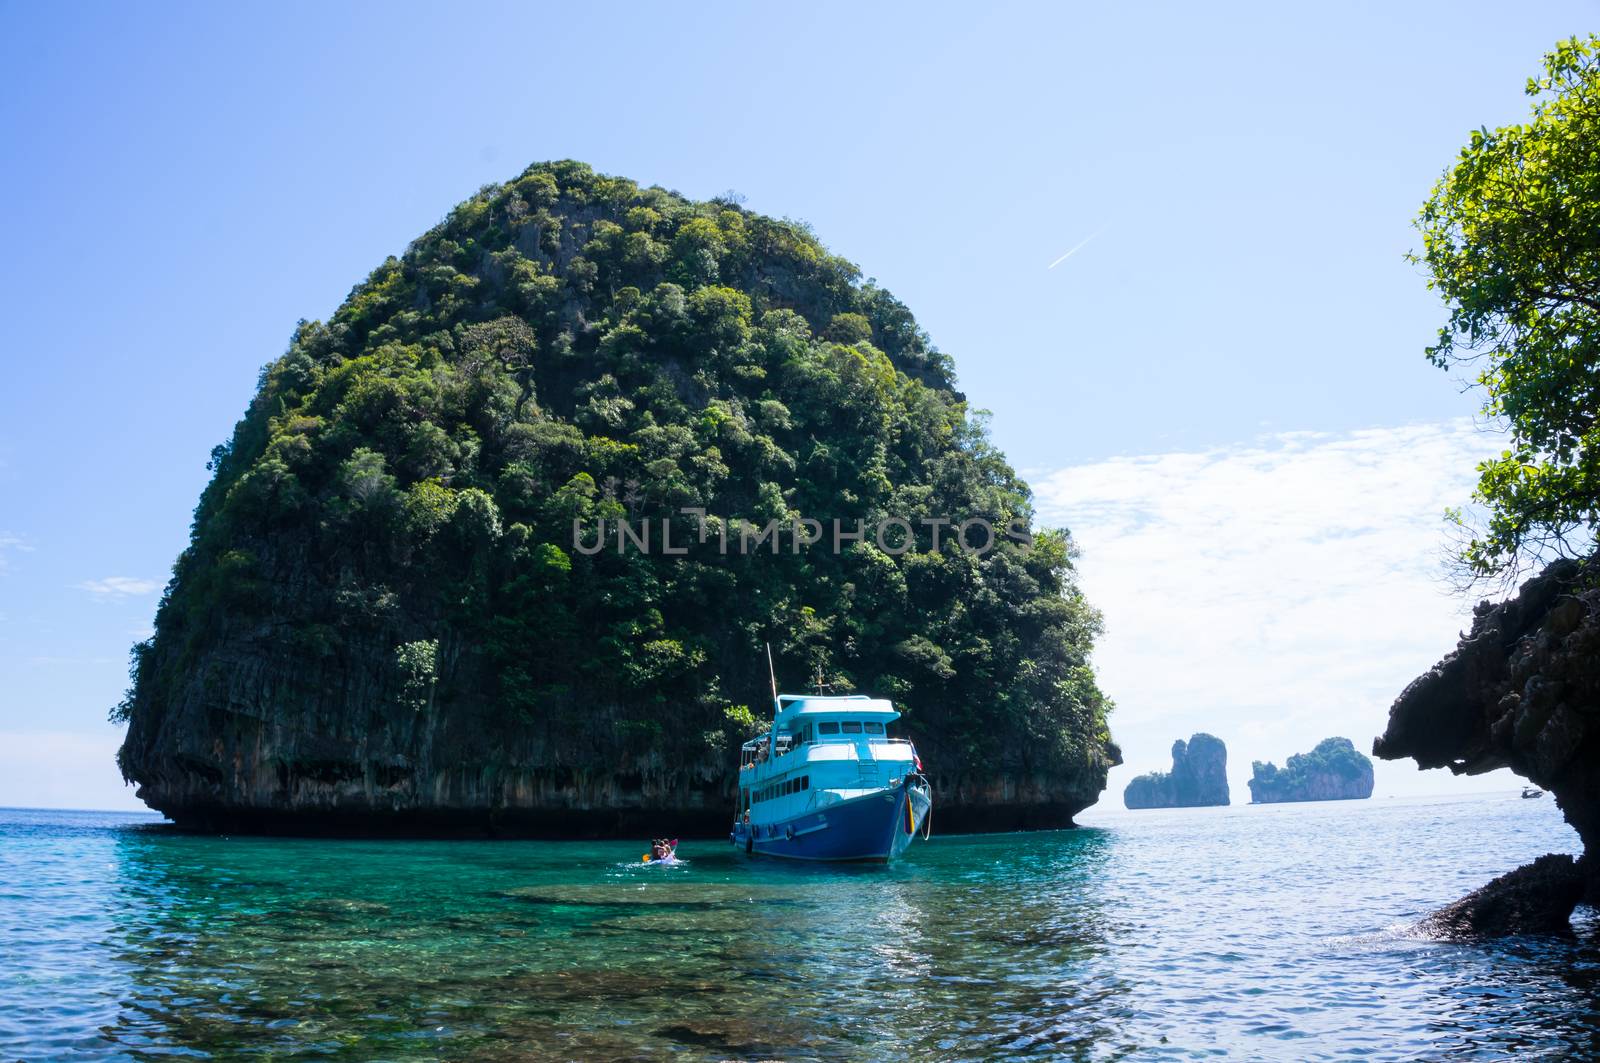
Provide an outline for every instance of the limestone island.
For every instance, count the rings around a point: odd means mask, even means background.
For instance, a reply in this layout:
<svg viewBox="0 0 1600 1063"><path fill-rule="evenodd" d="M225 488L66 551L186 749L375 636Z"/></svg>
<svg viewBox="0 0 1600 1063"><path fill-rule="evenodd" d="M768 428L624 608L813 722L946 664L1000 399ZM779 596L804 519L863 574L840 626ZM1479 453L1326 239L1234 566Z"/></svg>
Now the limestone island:
<svg viewBox="0 0 1600 1063"><path fill-rule="evenodd" d="M484 188L360 282L328 321L301 322L209 466L212 472L148 638L133 648L131 689L112 715L128 727L117 762L144 802L186 827L215 832L578 836L725 835L736 812L740 747L770 719L769 643L780 683L813 676L830 690L890 697L939 797L939 831L1064 827L1098 798L1119 755L1089 660L1100 617L1078 588L1069 536L1036 526L1028 487L993 445L957 387L954 367L900 302L799 224L759 214L728 198L703 202L556 161Z"/></svg>
<svg viewBox="0 0 1600 1063"><path fill-rule="evenodd" d="M1253 762L1249 784L1253 803L1274 803L1358 799L1370 798L1374 784L1373 761L1356 750L1350 739L1333 736L1322 741L1309 753L1291 755L1282 769L1270 762Z"/></svg>
<svg viewBox="0 0 1600 1063"><path fill-rule="evenodd" d="M1130 809L1219 806L1229 805L1230 799L1226 771L1226 747L1221 739L1205 733L1195 733L1187 743L1177 739L1172 748L1172 768L1170 772L1154 772L1138 776L1129 783L1124 792L1124 805Z"/></svg>

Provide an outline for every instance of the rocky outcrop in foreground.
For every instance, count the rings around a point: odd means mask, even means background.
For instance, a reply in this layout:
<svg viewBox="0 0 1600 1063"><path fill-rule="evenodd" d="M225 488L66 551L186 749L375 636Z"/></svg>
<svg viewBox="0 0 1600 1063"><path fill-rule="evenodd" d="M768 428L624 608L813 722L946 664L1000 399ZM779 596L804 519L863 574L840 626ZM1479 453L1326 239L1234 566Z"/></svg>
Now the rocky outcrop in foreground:
<svg viewBox="0 0 1600 1063"><path fill-rule="evenodd" d="M1348 738L1333 737L1323 740L1310 753L1292 755L1281 770L1271 762L1253 762L1253 776L1249 782L1253 803L1270 803L1362 799L1370 798L1374 784L1373 765L1369 758L1359 753Z"/></svg>
<svg viewBox="0 0 1600 1063"><path fill-rule="evenodd" d="M1524 585L1514 597L1498 604L1483 601L1475 610L1473 626L1454 651L1408 686L1392 707L1386 732L1374 742L1374 754L1385 759L1413 758L1422 768L1446 767L1456 774L1471 775L1507 767L1552 793L1584 844L1585 855L1579 866L1587 880L1587 901L1593 905L1599 895L1592 855L1600 841L1600 667L1600 589L1595 588L1591 562L1559 560Z"/></svg>
<svg viewBox="0 0 1600 1063"><path fill-rule="evenodd" d="M1187 743L1180 739L1172 746L1172 768L1170 772L1154 772L1136 777L1125 787L1124 805L1130 809L1215 806L1228 805L1230 801L1226 770L1226 748L1222 740L1206 733L1195 733Z"/></svg>
<svg viewBox="0 0 1600 1063"><path fill-rule="evenodd" d="M1432 914L1417 924L1416 931L1426 936L1450 941L1518 934L1553 934L1570 932L1570 916L1585 892L1584 877L1572 856L1551 854L1497 878L1464 898Z"/></svg>

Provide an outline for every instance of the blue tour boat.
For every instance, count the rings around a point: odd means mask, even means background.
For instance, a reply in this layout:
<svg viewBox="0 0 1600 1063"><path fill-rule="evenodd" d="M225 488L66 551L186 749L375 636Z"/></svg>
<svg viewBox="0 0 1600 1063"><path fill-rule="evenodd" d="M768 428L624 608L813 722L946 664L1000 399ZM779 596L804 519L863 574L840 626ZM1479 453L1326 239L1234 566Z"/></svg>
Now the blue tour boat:
<svg viewBox="0 0 1600 1063"><path fill-rule="evenodd" d="M901 716L889 701L861 695L777 695L772 729L741 747L740 806L729 840L745 852L807 860L884 862L902 854L919 832L925 839L931 831L932 791L911 741L888 737L887 725Z"/></svg>

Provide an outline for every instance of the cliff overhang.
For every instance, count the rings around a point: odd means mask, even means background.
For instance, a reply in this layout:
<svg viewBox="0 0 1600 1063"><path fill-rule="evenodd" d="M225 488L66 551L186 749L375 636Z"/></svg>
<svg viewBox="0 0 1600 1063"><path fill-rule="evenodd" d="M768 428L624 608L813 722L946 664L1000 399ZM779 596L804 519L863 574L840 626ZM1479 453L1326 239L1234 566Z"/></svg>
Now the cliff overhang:
<svg viewBox="0 0 1600 1063"><path fill-rule="evenodd" d="M1482 602L1475 608L1471 630L1460 638L1455 650L1407 687L1392 706L1386 731L1374 743L1373 754L1388 761L1411 757L1422 768L1447 768L1457 775L1474 775L1506 767L1550 792L1583 843L1584 855L1579 865L1587 881L1586 901L1592 905L1600 895L1595 855L1600 849L1600 587L1596 586L1594 562L1565 559L1554 562L1502 603Z"/></svg>

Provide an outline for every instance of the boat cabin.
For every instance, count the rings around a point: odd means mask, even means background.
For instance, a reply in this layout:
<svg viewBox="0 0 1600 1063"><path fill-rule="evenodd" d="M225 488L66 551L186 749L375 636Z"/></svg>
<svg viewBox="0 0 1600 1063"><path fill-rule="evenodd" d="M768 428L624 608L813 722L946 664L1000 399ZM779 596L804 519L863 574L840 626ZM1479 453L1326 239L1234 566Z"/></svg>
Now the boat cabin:
<svg viewBox="0 0 1600 1063"><path fill-rule="evenodd" d="M741 746L740 787L740 814L785 813L826 804L894 784L915 768L916 754L909 740L889 737L888 726L901 715L888 700L861 695L780 695L773 728ZM782 800L781 806L767 805Z"/></svg>

